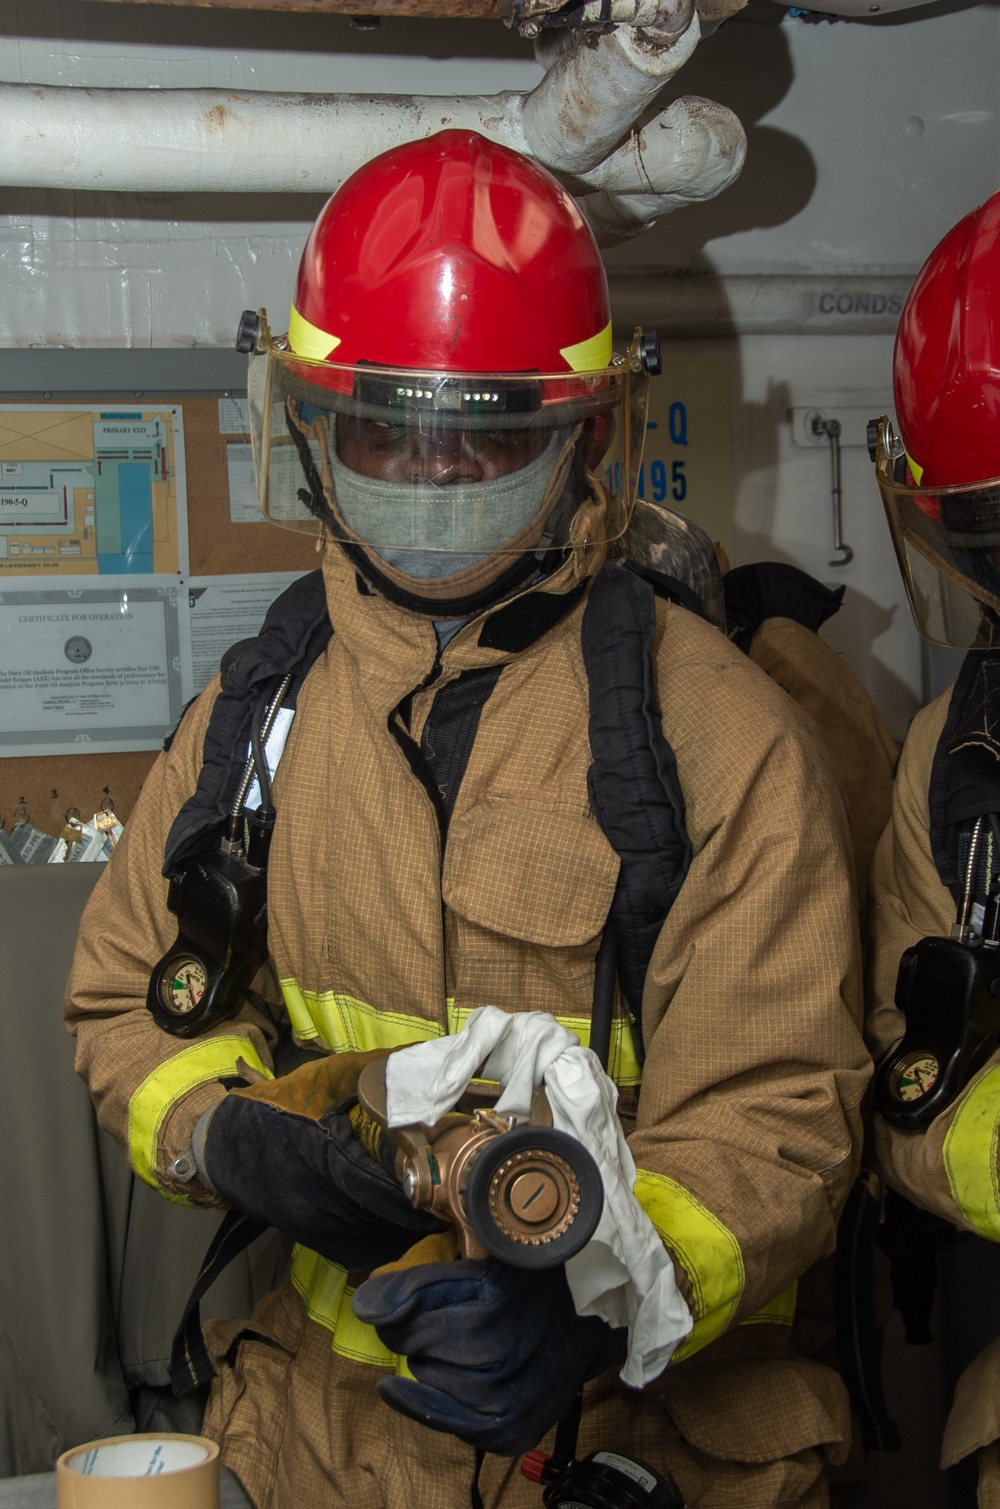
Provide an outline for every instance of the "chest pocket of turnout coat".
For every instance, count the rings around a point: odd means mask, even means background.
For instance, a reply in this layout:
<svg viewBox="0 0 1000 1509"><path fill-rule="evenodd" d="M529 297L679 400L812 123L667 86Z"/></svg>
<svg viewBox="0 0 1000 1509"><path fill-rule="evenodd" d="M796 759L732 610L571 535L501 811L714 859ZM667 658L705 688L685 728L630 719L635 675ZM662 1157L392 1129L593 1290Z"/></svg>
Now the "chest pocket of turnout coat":
<svg viewBox="0 0 1000 1509"><path fill-rule="evenodd" d="M461 1007L492 1003L509 1010L537 1009L589 1018L594 957L613 898L620 860L593 817L498 800L453 819L448 836L441 888L448 912L450 990Z"/></svg>

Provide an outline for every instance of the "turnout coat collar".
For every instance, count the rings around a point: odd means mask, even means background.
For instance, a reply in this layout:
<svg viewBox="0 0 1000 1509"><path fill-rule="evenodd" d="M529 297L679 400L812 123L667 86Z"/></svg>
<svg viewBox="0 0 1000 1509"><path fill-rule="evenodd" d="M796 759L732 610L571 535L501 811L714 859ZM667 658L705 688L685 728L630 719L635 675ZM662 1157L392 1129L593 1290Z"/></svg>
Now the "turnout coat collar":
<svg viewBox="0 0 1000 1509"><path fill-rule="evenodd" d="M330 620L347 656L356 667L360 686L367 700L387 713L417 687L473 669L503 664L532 647L576 605L605 561L604 549L592 549L585 557L575 551L555 572L521 590L502 603L473 617L458 630L439 656L437 635L431 619L398 606L368 587L336 544L327 540L322 563Z"/></svg>

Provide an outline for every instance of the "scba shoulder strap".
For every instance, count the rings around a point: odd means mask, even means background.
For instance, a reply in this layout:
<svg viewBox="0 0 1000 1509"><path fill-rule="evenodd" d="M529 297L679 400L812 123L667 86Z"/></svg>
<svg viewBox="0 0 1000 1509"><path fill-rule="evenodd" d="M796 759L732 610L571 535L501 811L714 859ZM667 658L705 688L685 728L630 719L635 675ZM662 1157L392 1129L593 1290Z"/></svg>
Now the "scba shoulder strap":
<svg viewBox="0 0 1000 1509"><path fill-rule="evenodd" d="M221 663L221 689L213 707L203 745L203 762L195 792L182 806L170 829L165 846L163 875L173 878L185 861L218 847L227 814L244 771L254 709L260 700L274 691L289 672L296 678L286 703L293 706L296 689L328 643L333 633L327 611L323 575L318 569L296 580L274 601L265 618L260 634L238 643L225 653Z"/></svg>
<svg viewBox="0 0 1000 1509"><path fill-rule="evenodd" d="M652 647L656 624L656 594L678 601L690 597L678 583L647 568L624 563L605 566L594 582L583 617L581 643L589 684L589 736L592 760L588 773L588 794L598 822L620 859L620 870L598 962L598 974L616 975L630 1013L638 1055L642 1060L641 1007L646 974L655 943L691 864L691 848L685 824L684 802L674 753L663 731L653 678ZM602 1044L591 1042L600 1057Z"/></svg>
<svg viewBox="0 0 1000 1509"><path fill-rule="evenodd" d="M971 650L967 655L953 689L948 714L933 760L929 790L930 845L938 874L959 904L966 884L966 867L972 830L979 818L1000 813L1000 652ZM987 845L982 846L980 867L987 865ZM974 889L981 890L980 876L973 876Z"/></svg>

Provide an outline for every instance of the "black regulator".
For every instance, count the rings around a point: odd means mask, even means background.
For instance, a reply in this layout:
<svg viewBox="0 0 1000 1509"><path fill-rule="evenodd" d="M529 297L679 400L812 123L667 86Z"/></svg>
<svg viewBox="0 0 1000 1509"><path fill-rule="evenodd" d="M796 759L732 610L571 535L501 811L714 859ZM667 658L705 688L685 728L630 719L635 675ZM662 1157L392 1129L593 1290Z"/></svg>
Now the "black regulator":
<svg viewBox="0 0 1000 1509"><path fill-rule="evenodd" d="M922 1131L953 1102L972 1076L982 1068L1000 1043L1000 876L990 876L980 930L973 929L973 890L984 826L997 820L979 818L971 835L963 899L952 937L925 937L901 955L894 1002L905 1018L905 1036L880 1066L874 1085L874 1108L890 1123L903 1129Z"/></svg>
<svg viewBox="0 0 1000 1509"><path fill-rule="evenodd" d="M251 751L236 796L230 808L219 850L184 860L169 883L167 906L178 919L178 938L152 969L146 1005L160 1027L177 1037L194 1037L238 1013L246 990L267 957L267 865L275 818L264 748L293 677L284 677L273 697L263 699L254 712L251 731ZM247 813L247 801L255 776L260 793L260 807Z"/></svg>

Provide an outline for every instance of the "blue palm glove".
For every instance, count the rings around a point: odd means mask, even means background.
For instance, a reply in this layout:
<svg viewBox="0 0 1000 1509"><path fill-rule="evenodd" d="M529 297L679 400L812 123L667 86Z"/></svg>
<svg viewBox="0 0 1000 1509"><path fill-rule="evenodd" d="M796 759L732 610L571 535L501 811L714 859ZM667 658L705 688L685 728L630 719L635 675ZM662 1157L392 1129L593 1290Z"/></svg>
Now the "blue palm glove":
<svg viewBox="0 0 1000 1509"><path fill-rule="evenodd" d="M491 1258L429 1264L375 1275L358 1287L351 1304L357 1318L373 1325L384 1345L405 1356L416 1381L392 1376L378 1381L378 1393L386 1404L429 1428L453 1434L472 1446L506 1456L531 1449L568 1410L581 1383L623 1358L627 1331L613 1329L597 1318L577 1316L563 1267L533 1271L514 1268Z"/></svg>

